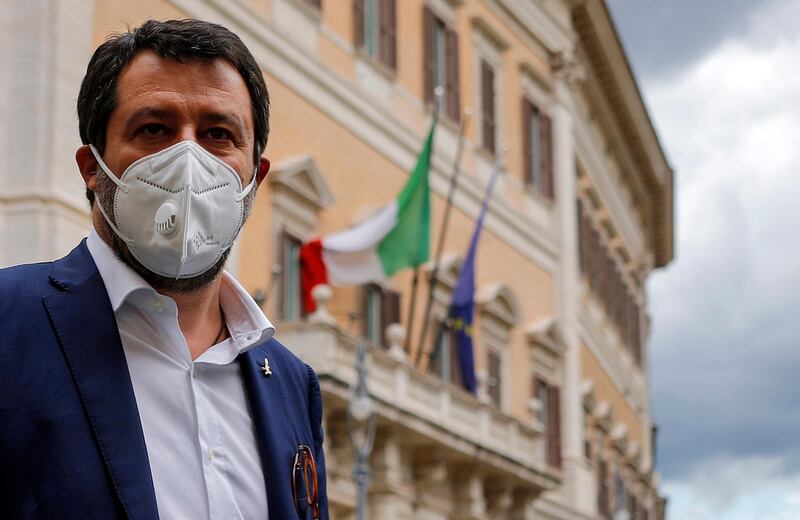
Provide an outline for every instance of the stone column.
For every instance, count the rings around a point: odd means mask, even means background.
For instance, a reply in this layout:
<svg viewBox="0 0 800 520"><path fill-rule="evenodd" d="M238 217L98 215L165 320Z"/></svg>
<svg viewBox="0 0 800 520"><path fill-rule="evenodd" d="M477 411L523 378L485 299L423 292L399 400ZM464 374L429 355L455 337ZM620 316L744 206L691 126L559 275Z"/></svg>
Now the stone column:
<svg viewBox="0 0 800 520"><path fill-rule="evenodd" d="M389 429L380 429L376 438L376 444L371 458L372 474L372 483L370 487L370 517L375 518L391 518L400 520L413 518L412 506L413 496L413 486L410 481L411 470L408 465L399 434Z"/></svg>
<svg viewBox="0 0 800 520"><path fill-rule="evenodd" d="M579 65L573 61L561 61L553 65L556 73L555 94L556 101L552 110L554 140L556 213L561 247L557 277L556 305L558 322L561 326L565 347L562 395L562 430L563 481L562 492L566 503L582 512L590 513L592 501L586 488L587 478L591 476L583 457L583 409L581 395L581 348L577 331L578 327L577 312L580 299L579 286L576 186L577 177L573 122L574 105L572 101L572 87L581 76Z"/></svg>
<svg viewBox="0 0 800 520"><path fill-rule="evenodd" d="M453 481L454 508L453 517L466 520L482 520L486 519L487 507L484 484L484 477L473 467L467 466L463 466L456 469Z"/></svg>
<svg viewBox="0 0 800 520"><path fill-rule="evenodd" d="M77 126L76 101L80 83L90 56L93 36L93 3L82 0L10 0L3 3L3 23L0 47L0 145L0 266L55 258L67 253L90 228L88 205L84 195L84 186L74 159L75 152L80 143Z"/></svg>

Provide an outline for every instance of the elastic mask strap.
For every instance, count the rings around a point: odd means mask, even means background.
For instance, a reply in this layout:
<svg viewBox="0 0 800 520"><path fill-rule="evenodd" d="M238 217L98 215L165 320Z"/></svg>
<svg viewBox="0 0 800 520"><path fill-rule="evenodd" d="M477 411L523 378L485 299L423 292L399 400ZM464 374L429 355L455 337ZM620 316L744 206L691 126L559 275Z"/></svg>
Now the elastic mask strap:
<svg viewBox="0 0 800 520"><path fill-rule="evenodd" d="M247 196L254 186L255 184L258 171L258 166L254 170L251 180L248 184L236 198L237 203L242 200Z"/></svg>
<svg viewBox="0 0 800 520"><path fill-rule="evenodd" d="M104 174L116 184L119 189L126 193L129 191L129 187L125 184L113 174L101 158L99 153L94 146L90 144L90 148ZM135 241L123 235L109 217L100 200L97 197L95 201L99 209L106 222L110 226L117 236L128 244L132 244Z"/></svg>
<svg viewBox="0 0 800 520"><path fill-rule="evenodd" d="M106 221L109 226L110 226L117 236L129 245L134 243L134 240L129 238L122 234L115 224L112 221L107 214L102 204L98 197L95 201L102 215Z"/></svg>
<svg viewBox="0 0 800 520"><path fill-rule="evenodd" d="M114 174L108 167L103 160L94 145L90 144L90 149L92 152L99 165L108 178L114 182L117 186L121 190L126 193L129 191L129 187L123 182L118 178Z"/></svg>

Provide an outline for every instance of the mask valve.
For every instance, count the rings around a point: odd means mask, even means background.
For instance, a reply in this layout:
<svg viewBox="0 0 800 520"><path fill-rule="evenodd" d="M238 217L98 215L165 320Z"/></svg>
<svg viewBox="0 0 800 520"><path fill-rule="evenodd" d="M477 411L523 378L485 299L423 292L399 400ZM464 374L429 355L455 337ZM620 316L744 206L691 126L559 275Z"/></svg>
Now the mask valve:
<svg viewBox="0 0 800 520"><path fill-rule="evenodd" d="M177 228L177 222L178 206L174 201L168 200L162 204L156 213L154 221L155 228L158 233L164 236L169 236L173 234Z"/></svg>

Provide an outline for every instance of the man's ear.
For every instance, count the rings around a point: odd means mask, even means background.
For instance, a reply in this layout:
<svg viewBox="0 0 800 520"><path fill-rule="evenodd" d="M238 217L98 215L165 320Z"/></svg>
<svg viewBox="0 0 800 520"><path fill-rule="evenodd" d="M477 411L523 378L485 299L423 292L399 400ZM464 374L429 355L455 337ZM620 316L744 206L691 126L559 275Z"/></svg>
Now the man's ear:
<svg viewBox="0 0 800 520"><path fill-rule="evenodd" d="M88 145L82 145L77 149L75 158L81 174L84 180L86 187L91 191L96 191L96 177L98 165L97 161Z"/></svg>
<svg viewBox="0 0 800 520"><path fill-rule="evenodd" d="M269 171L271 165L269 160L264 157L260 157L258 170L256 174L256 181L258 187L266 177Z"/></svg>

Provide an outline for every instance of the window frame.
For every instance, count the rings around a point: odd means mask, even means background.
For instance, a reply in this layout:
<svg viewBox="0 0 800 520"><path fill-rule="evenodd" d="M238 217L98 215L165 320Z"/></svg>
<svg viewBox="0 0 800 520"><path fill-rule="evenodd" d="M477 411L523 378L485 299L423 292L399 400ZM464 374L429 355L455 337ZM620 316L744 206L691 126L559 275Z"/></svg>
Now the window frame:
<svg viewBox="0 0 800 520"><path fill-rule="evenodd" d="M382 285L374 283L362 285L362 334L367 341L385 348L390 347L386 333L387 327L392 324L400 322L400 293Z"/></svg>
<svg viewBox="0 0 800 520"><path fill-rule="evenodd" d="M277 304L282 321L294 321L299 320L305 317L305 312L302 303L302 291L300 257L300 251L304 242L296 235L284 228L281 232L280 237L280 264L281 268L280 291L280 300ZM296 249L294 266L293 270L287 269L288 264L287 262L289 251L287 251L287 245L294 245ZM287 274L291 272L295 272L296 291L289 287L290 282ZM290 290L295 293L295 303L292 309L288 308L288 297Z"/></svg>
<svg viewBox="0 0 800 520"><path fill-rule="evenodd" d="M424 98L427 103L435 108L435 86L443 86L444 92L440 113L455 122L459 122L461 115L460 88L459 39L458 34L451 24L426 4L423 8L423 24L424 38L423 47L424 87Z"/></svg>
<svg viewBox="0 0 800 520"><path fill-rule="evenodd" d="M546 111L526 94L522 98L521 104L522 122L522 134L523 168L522 179L525 186L541 195L551 202L555 199L555 177L553 127L552 119Z"/></svg>
<svg viewBox="0 0 800 520"><path fill-rule="evenodd" d="M397 7L396 0L353 0L354 22L354 42L356 48L376 62L393 72L397 70ZM374 16L370 17L371 12Z"/></svg>

